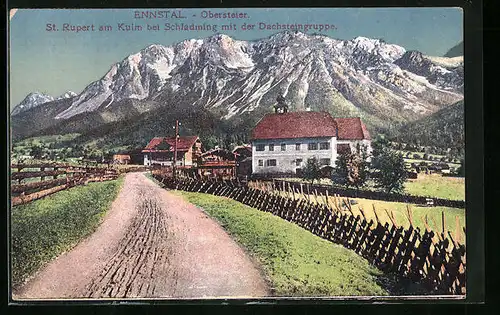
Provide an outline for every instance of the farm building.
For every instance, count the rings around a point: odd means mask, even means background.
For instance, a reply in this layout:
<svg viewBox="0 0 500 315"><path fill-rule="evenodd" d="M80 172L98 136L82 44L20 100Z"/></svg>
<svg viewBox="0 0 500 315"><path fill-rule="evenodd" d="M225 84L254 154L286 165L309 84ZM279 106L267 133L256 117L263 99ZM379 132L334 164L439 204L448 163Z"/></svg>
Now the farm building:
<svg viewBox="0 0 500 315"><path fill-rule="evenodd" d="M130 155L122 154L116 154L114 155L113 156L113 163L118 164L129 164L131 160L131 159Z"/></svg>
<svg viewBox="0 0 500 315"><path fill-rule="evenodd" d="M252 149L251 145L240 145L242 146L237 146L231 151L235 154L236 162L236 172L237 176L250 176L252 173Z"/></svg>
<svg viewBox="0 0 500 315"><path fill-rule="evenodd" d="M203 164L211 162L233 161L235 160L235 156L234 155L231 151L218 148L216 148L202 153L201 156Z"/></svg>
<svg viewBox="0 0 500 315"><path fill-rule="evenodd" d="M278 112L267 114L260 120L252 131L251 137L252 147L252 174L295 174L304 167L308 159L316 157L322 166L330 168L334 167L338 153L355 151L358 145L366 145L371 153L371 140L370 135L360 118L333 118L329 113L308 111L296 112Z"/></svg>
<svg viewBox="0 0 500 315"><path fill-rule="evenodd" d="M177 161L176 165L181 166L192 166L197 164L202 152L202 144L198 136L178 136L176 145L175 137L156 137L152 139L142 151L144 155L144 165L153 165L172 166L173 164L175 149L177 149Z"/></svg>
<svg viewBox="0 0 500 315"><path fill-rule="evenodd" d="M242 145L240 146L236 146L232 151L235 156L236 161L239 162L244 160L247 158L252 156L252 149L250 145Z"/></svg>
<svg viewBox="0 0 500 315"><path fill-rule="evenodd" d="M198 174L199 176L216 178L214 177L227 178L231 178L235 176L236 167L235 156L231 151L218 148L216 148L201 154L201 165L198 165Z"/></svg>

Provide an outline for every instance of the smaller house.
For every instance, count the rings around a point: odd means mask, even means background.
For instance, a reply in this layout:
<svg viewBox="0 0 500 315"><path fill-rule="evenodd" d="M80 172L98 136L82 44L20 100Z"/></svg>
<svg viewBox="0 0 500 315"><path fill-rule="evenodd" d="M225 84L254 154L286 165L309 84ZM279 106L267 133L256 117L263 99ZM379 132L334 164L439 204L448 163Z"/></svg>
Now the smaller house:
<svg viewBox="0 0 500 315"><path fill-rule="evenodd" d="M214 177L223 178L233 178L235 175L235 168L236 164L234 155L231 151L218 148L216 148L208 151L201 154L201 165L198 165L199 176L216 178Z"/></svg>
<svg viewBox="0 0 500 315"><path fill-rule="evenodd" d="M227 150L221 149L217 147L217 148L207 151L201 154L202 163L204 164L218 162L230 161L234 161L235 160L235 156L232 152Z"/></svg>
<svg viewBox="0 0 500 315"><path fill-rule="evenodd" d="M238 162L237 163L236 168L236 172L237 176L251 176L252 174L252 157L250 156L251 157L246 157L246 158Z"/></svg>
<svg viewBox="0 0 500 315"><path fill-rule="evenodd" d="M237 176L250 176L252 173L252 149L251 145L242 145L240 146L236 146L232 151L235 157L236 161L236 172Z"/></svg>
<svg viewBox="0 0 500 315"><path fill-rule="evenodd" d="M247 158L252 156L252 149L250 145L242 145L240 146L236 146L232 151L234 155L237 162L240 162L246 159Z"/></svg>
<svg viewBox="0 0 500 315"><path fill-rule="evenodd" d="M131 159L130 155L122 154L117 154L113 155L113 163L118 164L124 164L126 165L130 163Z"/></svg>
<svg viewBox="0 0 500 315"><path fill-rule="evenodd" d="M171 166L173 165L174 158L176 158L176 166L192 167L198 164L202 151L202 144L198 136L179 136L176 141L175 137L156 137L152 139L142 151L144 155L144 165L148 166L152 165Z"/></svg>

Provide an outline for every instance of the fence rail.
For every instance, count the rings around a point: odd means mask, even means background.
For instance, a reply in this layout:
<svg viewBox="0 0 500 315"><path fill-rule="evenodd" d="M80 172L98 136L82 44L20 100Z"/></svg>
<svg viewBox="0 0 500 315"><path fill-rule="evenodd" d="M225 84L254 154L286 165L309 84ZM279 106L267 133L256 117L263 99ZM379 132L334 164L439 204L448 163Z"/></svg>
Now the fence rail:
<svg viewBox="0 0 500 315"><path fill-rule="evenodd" d="M195 192L206 193L230 198L262 211L268 212L294 223L322 238L344 246L355 251L383 271L392 273L420 284L431 294L448 294L463 295L466 291L466 265L465 246L457 242L449 232L446 236L444 230L440 233L433 232L427 225L424 231L413 227L411 211L408 207L408 217L410 224L408 229L398 226L395 221L391 224L380 222L375 209L376 221L368 220L364 214L355 216L352 211L349 200L336 196L331 204L318 203L306 198L296 198L295 191L290 191L291 197L251 187L238 181L204 181L192 178L179 177L175 179L159 170L154 170L151 174L167 188ZM341 206L344 202L348 206L350 213L343 212Z"/></svg>
<svg viewBox="0 0 500 315"><path fill-rule="evenodd" d="M116 179L119 174L117 170L110 168L88 167L79 166L77 167L64 164L44 163L39 163L35 164L15 164L11 165L11 181L17 181L17 183L11 183L11 205L15 206L27 203L44 197L59 191L64 190L79 185L83 185L90 182L103 181ZM36 179L40 177L40 180L23 183L23 181ZM12 170L17 168L17 172ZM45 179L48 177L52 179Z"/></svg>

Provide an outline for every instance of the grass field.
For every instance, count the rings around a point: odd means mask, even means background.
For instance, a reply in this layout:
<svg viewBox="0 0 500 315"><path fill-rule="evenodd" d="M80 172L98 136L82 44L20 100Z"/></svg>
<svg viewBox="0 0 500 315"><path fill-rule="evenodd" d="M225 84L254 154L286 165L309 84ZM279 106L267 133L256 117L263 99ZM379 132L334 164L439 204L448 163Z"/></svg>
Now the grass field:
<svg viewBox="0 0 500 315"><path fill-rule="evenodd" d="M443 162L435 161L431 161L422 159L404 158L404 160L405 162L410 164L413 163L419 164L422 162L424 162L428 164L429 165L433 163L443 163ZM452 169L456 169L460 167L460 163L458 163L444 162Z"/></svg>
<svg viewBox="0 0 500 315"><path fill-rule="evenodd" d="M445 177L438 174L419 174L419 178L415 180L408 180L405 184L405 191L411 195L428 196L456 200L465 200L465 177Z"/></svg>
<svg viewBox="0 0 500 315"><path fill-rule="evenodd" d="M326 241L295 225L271 214L254 209L235 201L225 198L200 193L176 192L183 195L187 200L202 208L225 228L235 240L243 246L261 265L274 294L278 296L333 296L388 295L388 289L383 283L390 283L390 279L354 252L336 244Z"/></svg>
<svg viewBox="0 0 500 315"><path fill-rule="evenodd" d="M428 226L435 232L442 232L442 213L444 213L445 221L445 234L449 231L454 235L458 235L457 239L461 244L465 244L465 234L462 228L466 225L465 218L466 213L464 209L444 207L432 207L413 205L410 206L414 228L418 227L423 234L425 228L425 216L427 216ZM398 202L392 202L359 198L350 198L358 203L352 206L353 214L362 216L360 209L364 210L367 219L376 222L376 217L372 207L375 207L378 217L382 224L388 223L393 224L386 211L393 213L397 225L407 228L411 225L408 217L407 204ZM320 196L316 199L314 195L309 195L310 201L325 204L325 196ZM336 200L331 195L329 198L329 205L332 207ZM292 196L286 193L280 192L281 196L290 197ZM346 207L343 213L351 213ZM305 199L308 195L305 195L300 197ZM347 202L347 199L342 198L340 199ZM458 229L457 226L457 217L458 219Z"/></svg>
<svg viewBox="0 0 500 315"><path fill-rule="evenodd" d="M461 209L444 207L428 207L412 205L410 207L412 215L413 226L419 228L422 233L425 229L425 217L427 214L428 223L431 229L435 232L442 232L442 213L444 213L445 219L445 232L449 231L454 235L458 235L458 240L461 244L465 244L465 234L463 230L465 226L465 209ZM410 223L407 216L406 204L402 203L363 199L355 199L359 204L352 206L354 215L361 215L359 208L363 209L368 220L373 219L374 223L376 220L373 209L374 204L379 220L383 223L387 222L392 223L385 210L386 209L393 212L396 222L400 226L409 227ZM457 216L459 224L457 229Z"/></svg>
<svg viewBox="0 0 500 315"><path fill-rule="evenodd" d="M442 176L439 174L424 174L420 173L417 180L408 179L406 183L404 192L411 195L441 198L456 200L465 200L465 177L452 177ZM315 181L315 184L332 185L332 180L324 178L319 181ZM376 191L373 181L368 181L366 186L361 189ZM284 180L307 183L311 183L299 178L287 178Z"/></svg>
<svg viewBox="0 0 500 315"><path fill-rule="evenodd" d="M123 181L123 177L114 181L100 182L72 188L24 205L13 207L11 211L11 247L12 279L14 288L23 283L25 279L31 275L45 263L53 259L63 252L68 250L78 243L81 239L92 233L100 223L102 218L115 198Z"/></svg>
<svg viewBox="0 0 500 315"><path fill-rule="evenodd" d="M81 134L75 133L67 133L69 134L53 135L48 135L28 138L18 142L14 145L19 146L24 146L36 144L47 144L60 142L69 141L73 140L79 136Z"/></svg>

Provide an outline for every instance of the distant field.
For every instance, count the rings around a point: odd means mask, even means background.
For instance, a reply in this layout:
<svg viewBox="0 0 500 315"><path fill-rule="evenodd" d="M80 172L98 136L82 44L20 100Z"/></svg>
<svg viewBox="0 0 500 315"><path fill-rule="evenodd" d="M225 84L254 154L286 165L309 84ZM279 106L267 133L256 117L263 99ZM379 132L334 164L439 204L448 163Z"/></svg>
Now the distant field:
<svg viewBox="0 0 500 315"><path fill-rule="evenodd" d="M429 175L420 173L417 180L408 179L405 185L405 193L418 196L427 196L455 200L465 200L465 177L454 177L442 176L439 174L429 174ZM315 181L315 184L332 185L332 180L324 178L319 181ZM361 189L371 190L375 190L373 181L368 181L367 186ZM299 178L286 178L285 180L297 182L311 183Z"/></svg>
<svg viewBox="0 0 500 315"><path fill-rule="evenodd" d="M465 200L465 177L448 177L437 174L419 174L417 180L408 180L405 184L405 191L412 195L428 196L456 200Z"/></svg>
<svg viewBox="0 0 500 315"><path fill-rule="evenodd" d="M426 153L422 152L419 152L403 150L395 150L400 153L402 153L405 157L409 152L413 157L413 154L417 154L422 157ZM446 157L446 155L432 154L428 153L427 155L430 157L433 157L435 160L436 158L441 159L443 157L447 158Z"/></svg>
<svg viewBox="0 0 500 315"><path fill-rule="evenodd" d="M465 220L466 210L462 209L445 207L431 207L409 204L413 219L413 226L418 228L423 232L425 228L425 217L427 214L428 224L433 231L438 232L442 232L442 214L444 211L445 219L445 231L449 231L453 233L457 233L461 242L465 243L465 234L462 228L465 226ZM364 211L367 219L376 222L376 217L373 209L374 205L379 219L382 223L392 223L385 210L394 214L396 225L408 228L410 225L407 214L407 204L398 202L392 202L359 198L349 198L357 202L352 208L354 216L361 215L360 207ZM310 201L325 204L325 196L320 196L316 199L314 195L309 195ZM335 199L330 196L328 201L330 206L335 205ZM351 213L348 209L344 207L343 213ZM344 201L347 202L347 198L341 198L340 202ZM281 192L281 195L291 197L285 193ZM307 198L308 194L300 197ZM458 216L458 229L456 222Z"/></svg>
<svg viewBox="0 0 500 315"><path fill-rule="evenodd" d="M465 234L463 230L465 223L466 210L462 209L443 207L430 207L410 205L413 218L413 226L419 228L422 233L425 229L425 216L427 215L429 227L435 232L441 232L442 228L442 214L444 211L445 219L445 232L449 231L453 234L458 232L460 243L465 244ZM392 223L385 210L392 211L394 215L397 225L408 228L410 224L407 215L406 204L402 203L363 199L356 199L357 205L351 206L355 215L361 215L359 208L363 209L367 218L376 221L375 215L373 211L373 205L374 205L380 221L384 222ZM456 224L457 216L459 221L458 230Z"/></svg>
<svg viewBox="0 0 500 315"><path fill-rule="evenodd" d="M422 162L424 162L428 164L435 163L444 163L443 162L436 161L433 161L421 159L415 159L411 158L411 159L404 158L404 161L407 163L414 163L418 164ZM451 168L456 168L460 167L460 163L456 163L444 162Z"/></svg>
<svg viewBox="0 0 500 315"><path fill-rule="evenodd" d="M38 144L42 143L46 144L53 143L57 142L70 141L78 137L81 134L75 133L68 133L70 134L56 135L51 135L35 137L24 139L23 140L16 143L15 144L16 146L20 146L27 145L31 143L34 144Z"/></svg>

